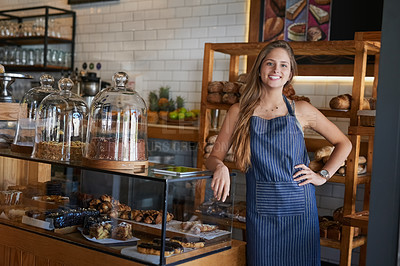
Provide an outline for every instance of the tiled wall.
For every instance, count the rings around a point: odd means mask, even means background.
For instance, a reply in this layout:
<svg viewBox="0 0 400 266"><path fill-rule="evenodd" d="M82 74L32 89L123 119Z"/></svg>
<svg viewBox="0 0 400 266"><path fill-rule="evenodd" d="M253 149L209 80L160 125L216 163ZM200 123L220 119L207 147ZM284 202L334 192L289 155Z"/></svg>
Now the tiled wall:
<svg viewBox="0 0 400 266"><path fill-rule="evenodd" d="M113 73L117 71L126 71L136 82L136 88L143 97L147 99L148 91L157 90L160 86L167 85L171 87L172 97L180 95L185 98L189 109L200 107L201 84L204 42L245 42L247 38L247 28L249 5L247 0L120 0L116 2L110 2L69 6L66 0L45 1L41 0L0 0L2 9L47 5L74 10L77 14L75 66L81 69L82 62L93 63L101 62L102 68L98 73L103 80L110 81ZM328 107L329 100L336 95L351 92L351 82L322 82L296 81L294 87L298 95L308 96L315 107ZM331 215L334 209L343 205L344 186L340 184L327 184L317 188L317 201L321 215ZM227 80L229 60L224 56L215 53L214 80ZM337 263L339 256L338 250L323 248L323 259ZM244 200L245 182L242 175L237 182L238 200ZM347 119L333 119L343 132L347 132L348 123ZM361 208L363 190L361 187L357 196L357 209ZM243 61L239 69L244 69ZM371 83L368 87L370 92Z"/></svg>

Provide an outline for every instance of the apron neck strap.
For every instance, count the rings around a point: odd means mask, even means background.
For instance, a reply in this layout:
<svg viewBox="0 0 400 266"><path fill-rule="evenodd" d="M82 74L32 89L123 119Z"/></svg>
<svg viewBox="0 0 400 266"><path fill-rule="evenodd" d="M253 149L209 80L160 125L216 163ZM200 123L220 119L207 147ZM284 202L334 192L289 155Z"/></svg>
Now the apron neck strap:
<svg viewBox="0 0 400 266"><path fill-rule="evenodd" d="M294 116L293 108L292 107L285 95L282 95L284 100L289 113L291 116Z"/></svg>

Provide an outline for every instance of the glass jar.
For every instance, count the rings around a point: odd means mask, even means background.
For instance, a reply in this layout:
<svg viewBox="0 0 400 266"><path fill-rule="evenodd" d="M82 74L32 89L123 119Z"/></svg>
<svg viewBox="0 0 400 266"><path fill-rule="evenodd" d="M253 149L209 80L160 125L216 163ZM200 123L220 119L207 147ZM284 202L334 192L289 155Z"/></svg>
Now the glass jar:
<svg viewBox="0 0 400 266"><path fill-rule="evenodd" d="M68 78L63 78L57 83L61 91L47 96L43 99L37 111L35 138L35 143L32 155L35 158L59 161L81 161L82 157L86 134L87 117L88 107L83 99L79 96L71 91L74 84L72 80Z"/></svg>
<svg viewBox="0 0 400 266"><path fill-rule="evenodd" d="M145 102L137 92L126 87L128 80L128 75L123 72L116 72L113 77L114 86L104 89L95 96L91 105L88 122L87 141L85 147L83 163L97 168L110 169L131 169L135 172L139 172L147 168L148 157L147 146L147 108Z"/></svg>
<svg viewBox="0 0 400 266"><path fill-rule="evenodd" d="M60 91L59 89L53 87L54 79L51 75L45 74L40 77L40 86L31 89L25 93L20 103L18 116L18 120L14 140L11 146L11 150L15 152L24 153L32 153L35 138L35 134L36 112L41 102L44 98L52 93L56 93Z"/></svg>

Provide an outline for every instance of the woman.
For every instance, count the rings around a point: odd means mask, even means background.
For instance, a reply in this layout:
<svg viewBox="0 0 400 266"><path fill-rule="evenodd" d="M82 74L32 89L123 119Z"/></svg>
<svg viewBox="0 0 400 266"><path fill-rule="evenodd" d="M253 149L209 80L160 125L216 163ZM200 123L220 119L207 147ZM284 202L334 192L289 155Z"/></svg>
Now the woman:
<svg viewBox="0 0 400 266"><path fill-rule="evenodd" d="M275 41L267 45L259 54L253 67L248 76L246 88L239 102L229 109L212 152L206 162L207 168L215 173L211 185L216 199L225 201L229 193L230 184L229 169L224 165L223 160L229 148L233 146L236 164L239 169L246 173L247 212L246 217L247 241L247 265L292 265L301 266L320 265L320 248L318 216L315 198L315 187L324 184L338 169L347 157L351 149L351 143L341 131L313 106L304 101L290 101L282 94L283 88L291 82L297 68L293 52L288 43L284 41ZM321 172L315 173L308 167L309 161L303 135L303 128L311 128L327 139L335 148Z"/></svg>

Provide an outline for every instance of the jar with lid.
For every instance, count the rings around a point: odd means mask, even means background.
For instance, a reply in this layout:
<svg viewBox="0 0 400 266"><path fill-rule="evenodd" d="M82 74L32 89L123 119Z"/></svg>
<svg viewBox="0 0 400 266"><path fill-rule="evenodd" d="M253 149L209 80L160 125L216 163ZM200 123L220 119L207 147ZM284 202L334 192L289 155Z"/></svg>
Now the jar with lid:
<svg viewBox="0 0 400 266"><path fill-rule="evenodd" d="M25 93L19 105L18 120L17 124L14 138L13 142L11 146L11 151L21 153L26 153L31 154L32 152L35 140L35 134L36 112L42 100L47 96L53 93L56 93L60 91L59 89L53 87L54 81L53 76L45 74L40 77L40 86L31 89Z"/></svg>
<svg viewBox="0 0 400 266"><path fill-rule="evenodd" d="M91 104L88 122L87 135L83 163L97 168L110 169L125 169L137 172L145 171L148 165L147 142L147 109L146 104L142 97L135 91L126 87L128 80L128 75L124 72L116 72L113 77L114 86L104 89L96 95Z"/></svg>
<svg viewBox="0 0 400 266"><path fill-rule="evenodd" d="M32 155L35 158L59 161L81 161L83 153L83 149L86 138L86 131L88 111L88 107L84 100L79 96L71 91L74 84L72 80L68 78L63 78L59 80L58 85L60 92L51 94L45 97L40 104L37 111L35 138L35 143Z"/></svg>

